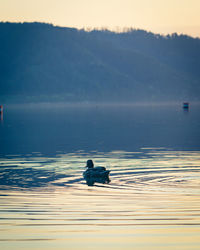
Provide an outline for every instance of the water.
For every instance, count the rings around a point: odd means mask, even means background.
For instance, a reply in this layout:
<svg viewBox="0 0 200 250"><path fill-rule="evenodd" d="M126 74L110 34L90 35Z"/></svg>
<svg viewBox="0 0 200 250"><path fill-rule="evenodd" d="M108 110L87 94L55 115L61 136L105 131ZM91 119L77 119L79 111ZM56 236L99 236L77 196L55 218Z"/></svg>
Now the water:
<svg viewBox="0 0 200 250"><path fill-rule="evenodd" d="M2 249L132 249L200 249L200 195L200 119L199 114L200 108L196 106L191 107L190 111L184 111L178 106L148 106L108 107L96 106L68 107L64 105L59 107L37 106L9 107L4 112L4 119L0 125L0 219L0 245ZM88 187L82 177L87 159L93 159L95 165L106 166L111 172L110 176L111 184L96 184L92 187Z"/></svg>

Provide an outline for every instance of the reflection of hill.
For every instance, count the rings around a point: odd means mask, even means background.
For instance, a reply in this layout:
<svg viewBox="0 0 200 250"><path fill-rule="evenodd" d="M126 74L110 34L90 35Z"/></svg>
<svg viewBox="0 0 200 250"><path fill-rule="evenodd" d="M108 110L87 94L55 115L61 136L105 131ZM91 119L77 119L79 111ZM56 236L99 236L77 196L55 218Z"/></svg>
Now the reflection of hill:
<svg viewBox="0 0 200 250"><path fill-rule="evenodd" d="M200 88L199 84L200 72L200 39L195 39L184 35L179 36L175 34L165 37L157 35L140 30L131 30L127 32L119 34L107 31L93 31L89 32L68 28L55 27L51 25L39 23L26 23L22 24L6 23L0 23L0 46L1 50L0 71L1 75L0 84L1 89L0 98L4 101L78 101L117 101L148 100L152 101L157 100L198 99L200 95Z"/></svg>

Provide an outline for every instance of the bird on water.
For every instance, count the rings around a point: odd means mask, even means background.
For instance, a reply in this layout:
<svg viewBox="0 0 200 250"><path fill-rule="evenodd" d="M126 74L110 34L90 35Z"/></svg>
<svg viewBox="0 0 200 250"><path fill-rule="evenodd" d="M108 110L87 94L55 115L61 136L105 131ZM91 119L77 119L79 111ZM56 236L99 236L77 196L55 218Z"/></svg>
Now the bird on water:
<svg viewBox="0 0 200 250"><path fill-rule="evenodd" d="M87 169L83 172L83 176L86 181L87 185L89 186L93 186L95 182L105 184L110 182L109 175L110 171L108 169L107 171L105 167L94 167L94 164L92 160L88 160L87 163L86 167Z"/></svg>

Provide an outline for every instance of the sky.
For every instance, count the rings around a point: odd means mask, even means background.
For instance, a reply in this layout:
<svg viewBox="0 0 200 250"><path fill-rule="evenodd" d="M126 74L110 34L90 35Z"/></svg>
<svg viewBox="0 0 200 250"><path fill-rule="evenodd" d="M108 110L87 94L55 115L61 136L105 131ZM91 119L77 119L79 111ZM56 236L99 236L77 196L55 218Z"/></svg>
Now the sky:
<svg viewBox="0 0 200 250"><path fill-rule="evenodd" d="M194 37L200 37L200 0L0 0L0 21L21 22L31 22L33 21L51 23L58 26L82 28L107 28L113 30L121 30L124 28L137 28L162 34L173 33L181 33L190 35Z"/></svg>

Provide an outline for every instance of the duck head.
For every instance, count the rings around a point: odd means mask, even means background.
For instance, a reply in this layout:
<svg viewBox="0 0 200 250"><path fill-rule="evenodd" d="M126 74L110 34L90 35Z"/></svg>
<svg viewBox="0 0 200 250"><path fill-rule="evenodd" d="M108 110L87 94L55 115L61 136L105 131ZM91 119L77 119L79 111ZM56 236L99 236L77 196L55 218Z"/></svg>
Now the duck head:
<svg viewBox="0 0 200 250"><path fill-rule="evenodd" d="M86 167L89 169L94 168L94 165L92 160L88 160L87 163Z"/></svg>

